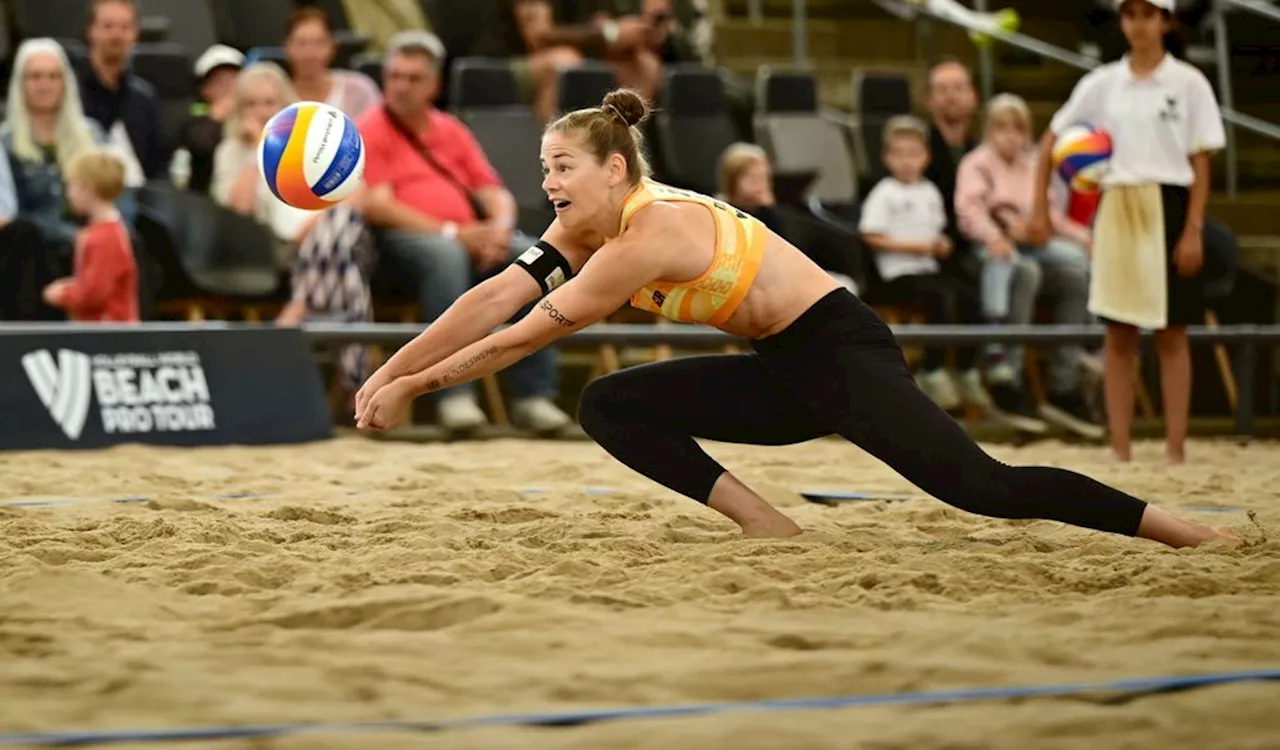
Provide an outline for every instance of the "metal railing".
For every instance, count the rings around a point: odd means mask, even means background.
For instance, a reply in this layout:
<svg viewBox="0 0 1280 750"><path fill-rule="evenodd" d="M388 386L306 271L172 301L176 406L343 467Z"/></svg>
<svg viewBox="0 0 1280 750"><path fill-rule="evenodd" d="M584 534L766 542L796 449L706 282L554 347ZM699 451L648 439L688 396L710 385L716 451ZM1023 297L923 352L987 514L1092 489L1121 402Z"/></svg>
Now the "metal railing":
<svg viewBox="0 0 1280 750"><path fill-rule="evenodd" d="M1228 8L1237 8L1280 23L1280 8L1258 0L1214 0L1212 13L1217 72L1219 83L1221 106L1226 124L1226 178L1228 194L1234 198L1238 188L1238 159L1235 126L1239 126L1280 141L1280 127L1257 118L1237 112L1234 108L1234 96L1230 66L1230 47L1228 27L1226 16Z"/></svg>

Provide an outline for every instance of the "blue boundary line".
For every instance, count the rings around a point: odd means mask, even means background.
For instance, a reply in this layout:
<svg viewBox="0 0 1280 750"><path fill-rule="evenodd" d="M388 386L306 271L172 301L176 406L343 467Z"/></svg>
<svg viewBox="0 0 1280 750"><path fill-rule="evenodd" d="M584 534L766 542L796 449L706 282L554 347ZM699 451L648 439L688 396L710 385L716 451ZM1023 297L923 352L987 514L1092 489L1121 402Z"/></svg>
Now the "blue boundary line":
<svg viewBox="0 0 1280 750"><path fill-rule="evenodd" d="M334 733L358 731L437 731L498 726L574 726L606 721L664 718L746 711L812 710L893 705L939 705L989 700L1068 696L1086 693L1151 694L1248 681L1280 681L1280 668L1194 675L1146 677L1102 682L944 690L763 701L752 701L538 713L488 715L449 720L395 721L352 723L309 723L191 728L145 729L0 734L0 746L25 745L47 747L96 745L135 742L236 739L303 733Z"/></svg>

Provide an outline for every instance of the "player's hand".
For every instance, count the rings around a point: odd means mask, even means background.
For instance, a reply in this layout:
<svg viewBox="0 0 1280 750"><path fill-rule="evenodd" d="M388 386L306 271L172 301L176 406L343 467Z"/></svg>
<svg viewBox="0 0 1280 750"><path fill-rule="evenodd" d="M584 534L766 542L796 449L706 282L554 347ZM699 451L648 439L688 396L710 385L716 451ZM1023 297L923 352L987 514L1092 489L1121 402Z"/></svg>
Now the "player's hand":
<svg viewBox="0 0 1280 750"><path fill-rule="evenodd" d="M60 308L63 303L63 298L66 289L71 283L69 279L58 279L48 284L42 291L42 298L45 303L56 308Z"/></svg>
<svg viewBox="0 0 1280 750"><path fill-rule="evenodd" d="M1193 277L1200 271L1203 265L1203 239L1201 233L1197 231L1188 231L1183 233L1182 237L1175 249L1174 256L1174 264L1180 276L1187 277Z"/></svg>
<svg viewBox="0 0 1280 750"><path fill-rule="evenodd" d="M363 411L357 420L357 428L364 430L387 430L396 425L413 399L413 394L407 378L400 378L380 387L367 402Z"/></svg>
<svg viewBox="0 0 1280 750"><path fill-rule="evenodd" d="M355 418L358 423L364 415L369 404L375 394L383 387L395 380L395 376L385 364L370 376L357 392L355 398Z"/></svg>

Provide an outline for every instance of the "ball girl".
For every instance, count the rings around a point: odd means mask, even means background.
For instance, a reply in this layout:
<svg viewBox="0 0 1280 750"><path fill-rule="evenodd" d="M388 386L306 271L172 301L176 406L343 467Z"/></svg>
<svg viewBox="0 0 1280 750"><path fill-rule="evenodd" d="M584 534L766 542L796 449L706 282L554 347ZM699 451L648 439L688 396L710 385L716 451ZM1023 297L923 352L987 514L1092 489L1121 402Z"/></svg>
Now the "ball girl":
<svg viewBox="0 0 1280 750"><path fill-rule="evenodd" d="M1190 406L1191 364L1186 326L1203 323L1205 310L1198 277L1203 264L1203 230L1210 183L1210 155L1226 143L1221 115L1209 82L1199 70L1178 58L1182 46L1174 25L1175 0L1115 0L1129 51L1121 60L1098 67L1080 80L1066 104L1058 111L1041 143L1041 165L1032 233L1047 239L1049 232L1049 187L1051 155L1057 136L1075 124L1088 124L1111 133L1113 152L1095 220L1089 310L1106 322L1104 369L1105 397L1112 450L1119 461L1131 459L1131 425L1134 406L1134 378L1140 329L1155 330L1166 426L1166 454L1169 464L1183 463Z"/></svg>

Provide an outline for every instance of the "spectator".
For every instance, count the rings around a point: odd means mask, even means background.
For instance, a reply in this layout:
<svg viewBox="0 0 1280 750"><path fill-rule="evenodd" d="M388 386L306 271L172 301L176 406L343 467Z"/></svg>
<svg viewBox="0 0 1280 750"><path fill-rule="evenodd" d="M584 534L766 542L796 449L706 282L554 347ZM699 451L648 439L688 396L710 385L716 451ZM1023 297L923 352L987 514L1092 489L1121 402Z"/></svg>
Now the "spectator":
<svg viewBox="0 0 1280 750"><path fill-rule="evenodd" d="M7 153L17 201L17 217L35 225L45 245L57 250L60 258L69 261L72 244L78 227L65 202L64 176L68 165L79 154L103 142L103 135L96 123L84 116L75 77L62 47L51 39L30 39L21 44L16 54L7 99L7 117L0 131L0 138Z"/></svg>
<svg viewBox="0 0 1280 750"><path fill-rule="evenodd" d="M811 218L806 214L778 206L774 193L771 163L765 150L755 144L735 143L725 150L720 161L718 198L756 217L772 231L784 237L855 294L859 291L859 274L854 261L859 256L855 247L850 247L856 239Z"/></svg>
<svg viewBox="0 0 1280 750"><path fill-rule="evenodd" d="M936 186L943 196L946 214L948 236L958 248L964 240L959 233L954 206L956 175L960 160L978 144L973 132L973 124L978 105L978 98L969 70L956 60L944 60L931 67L928 76L925 105L930 117L930 161L925 174L926 178ZM976 278L979 266L968 253L956 253L944 263L946 271Z"/></svg>
<svg viewBox="0 0 1280 750"><path fill-rule="evenodd" d="M875 260L887 296L895 301L922 307L928 323L981 323L979 302L970 285L942 272L940 261L954 252L946 230L946 214L940 190L923 175L929 158L928 129L914 116L896 116L885 125L883 161L890 174L877 183L863 203L860 227L864 241L875 253ZM971 346L958 348L957 364L962 373L958 382L945 368L946 352L940 347L926 347L919 385L941 408L949 410L967 403L987 410L991 402L983 387L981 375L977 368L977 350Z"/></svg>
<svg viewBox="0 0 1280 750"><path fill-rule="evenodd" d="M102 149L82 152L68 166L68 200L74 211L87 217L88 225L78 234L74 258L74 273L71 277L55 280L44 289L43 295L47 304L67 310L72 320L100 322L139 322L138 274L128 230L115 205L125 186L125 165L117 155Z"/></svg>
<svg viewBox="0 0 1280 750"><path fill-rule="evenodd" d="M216 44L207 49L194 63L194 74L198 84L199 101L194 104L187 118L179 128L178 145L170 170L171 177L176 186L205 195L211 189L216 148L222 140L226 121L234 107L237 76L244 67L245 57L240 51L222 44Z"/></svg>
<svg viewBox="0 0 1280 750"><path fill-rule="evenodd" d="M556 117L558 97L558 75L561 69L577 66L583 59L583 54L578 48L567 43L567 38L553 36L554 25L553 14L549 0L505 0L500 11L506 53L512 57L512 69L525 99L531 102L538 118L546 124Z"/></svg>
<svg viewBox="0 0 1280 750"><path fill-rule="evenodd" d="M331 67L337 50L330 21L325 12L313 6L296 10L290 18L286 32L284 51L297 95L301 100L324 102L355 118L380 103L381 96L375 82L362 73L349 70L336 70Z"/></svg>
<svg viewBox="0 0 1280 750"><path fill-rule="evenodd" d="M385 106L366 112L357 123L366 145L365 181L370 189L364 205L368 221L380 230L377 243L380 259L395 280L407 283L419 300L420 312L427 322L436 319L475 282L476 274L487 275L498 270L536 241L515 231L516 205L470 131L457 119L433 107L439 88L438 66L446 54L438 38L426 32L406 32L393 39L384 61ZM513 418L538 432L558 431L571 420L552 401L558 390L556 354L549 349L532 355L512 368ZM445 390L439 405L442 423L450 430L471 430L486 421L470 386Z"/></svg>
<svg viewBox="0 0 1280 750"><path fill-rule="evenodd" d="M258 146L266 122L281 109L298 100L284 71L274 62L257 62L245 68L237 77L234 104L225 124L224 137L215 152L211 194L217 203L239 213L252 216L270 229L277 239L277 263L284 270L292 261L292 250L305 236L315 214L288 205L276 198L261 175L258 160Z"/></svg>
<svg viewBox="0 0 1280 750"><path fill-rule="evenodd" d="M1089 264L1085 249L1090 230L1069 220L1061 209L1053 212L1054 237L1041 246L1029 241L1028 224L1032 216L1038 155L1032 147L1030 110L1021 98L1004 93L993 98L987 106L985 141L961 160L956 181L956 207L960 231L982 260L981 295L984 314L990 323L1033 324L1037 293L1042 290L1053 300L1055 323L1081 325L1090 322L1087 309ZM987 384L998 414L1015 427L1039 433L1046 429L1037 416L1089 438L1100 439L1105 431L1091 417L1081 392L1082 348L1073 344L1054 347L1049 374L1048 401L1035 409L1022 386L1022 346L988 348L996 362L987 370ZM1058 196L1065 202L1065 189Z"/></svg>
<svg viewBox="0 0 1280 750"><path fill-rule="evenodd" d="M131 224L136 208L132 189L139 187L148 179L165 180L168 172L169 156L161 129L160 104L155 90L150 84L128 70L128 63L139 34L139 13L135 0L93 0L87 30L88 58L78 74L86 115L97 122L106 135L108 144L119 150L126 167L126 191L118 202L127 223Z"/></svg>

